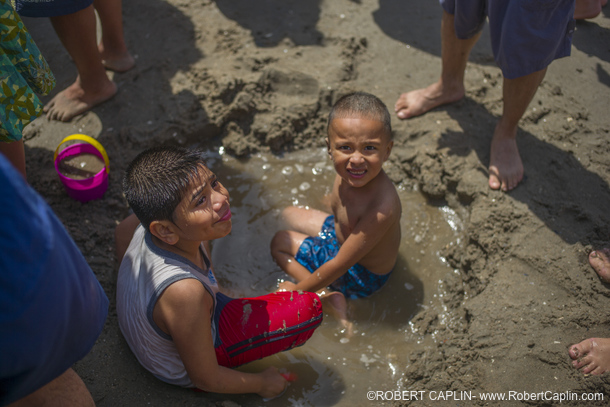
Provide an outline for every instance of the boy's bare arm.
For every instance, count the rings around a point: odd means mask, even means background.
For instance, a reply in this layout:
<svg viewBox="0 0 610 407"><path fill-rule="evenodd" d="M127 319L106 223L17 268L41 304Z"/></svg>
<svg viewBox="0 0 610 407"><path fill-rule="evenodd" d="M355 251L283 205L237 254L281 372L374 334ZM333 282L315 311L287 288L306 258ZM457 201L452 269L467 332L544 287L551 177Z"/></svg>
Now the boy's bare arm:
<svg viewBox="0 0 610 407"><path fill-rule="evenodd" d="M281 393L286 385L286 381L275 368L270 368L260 373L255 374L241 372L218 365L214 348L211 329L211 313L213 306L213 299L198 280L192 279L186 279L174 283L167 288L160 298L155 308L154 317L160 328L170 334L192 382L199 388L209 392L226 393L256 393L264 397L274 397Z"/></svg>
<svg viewBox="0 0 610 407"><path fill-rule="evenodd" d="M360 261L364 256L368 254L389 229L393 221L393 217L388 214L376 213L376 214L363 218L357 223L352 232L342 244L336 257L330 260L317 269L307 278L298 283L294 288L296 290L315 292L329 285L343 275L351 267Z"/></svg>

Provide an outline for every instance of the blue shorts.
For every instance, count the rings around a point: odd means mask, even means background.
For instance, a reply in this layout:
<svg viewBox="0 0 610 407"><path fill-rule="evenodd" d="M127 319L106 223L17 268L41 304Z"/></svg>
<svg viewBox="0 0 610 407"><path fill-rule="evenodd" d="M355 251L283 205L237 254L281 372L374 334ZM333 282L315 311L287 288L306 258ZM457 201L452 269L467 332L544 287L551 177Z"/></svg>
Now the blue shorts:
<svg viewBox="0 0 610 407"><path fill-rule="evenodd" d="M304 240L297 253L295 259L312 273L325 263L335 257L339 250L340 246L337 240L334 224L334 216L327 217L317 237L309 237ZM390 277L391 271L384 275L374 274L359 264L355 264L344 274L329 286L332 290L341 292L348 298L355 299L369 296L381 288Z"/></svg>
<svg viewBox="0 0 610 407"><path fill-rule="evenodd" d="M461 39L468 39L478 33L483 27L486 17L489 17L489 24L491 40L494 57L505 78L510 79L521 77L546 68L553 60L570 55L572 36L575 29L574 10L575 4L573 0L440 0L441 5L446 12L454 16L456 36Z"/></svg>
<svg viewBox="0 0 610 407"><path fill-rule="evenodd" d="M50 0L46 1L34 0L15 0L15 9L21 16L32 17L53 17L66 15L75 13L88 7L93 4L93 0Z"/></svg>

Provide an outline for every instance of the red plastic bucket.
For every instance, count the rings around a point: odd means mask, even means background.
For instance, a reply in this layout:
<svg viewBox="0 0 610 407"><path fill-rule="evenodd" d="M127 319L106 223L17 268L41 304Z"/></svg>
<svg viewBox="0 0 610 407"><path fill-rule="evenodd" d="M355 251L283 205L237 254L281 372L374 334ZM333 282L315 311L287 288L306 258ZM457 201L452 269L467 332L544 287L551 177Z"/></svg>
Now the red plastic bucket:
<svg viewBox="0 0 610 407"><path fill-rule="evenodd" d="M55 152L54 163L56 171L69 196L72 198L81 202L87 202L91 200L101 199L106 191L108 186L108 181L109 165L107 153L98 141L86 135L75 134L67 137L59 144ZM82 154L91 154L95 155L104 161L105 167L93 176L85 179L74 179L62 174L59 168L59 164L63 159ZM88 143L80 143L71 145L58 152L60 146L65 142L71 140L82 140Z"/></svg>

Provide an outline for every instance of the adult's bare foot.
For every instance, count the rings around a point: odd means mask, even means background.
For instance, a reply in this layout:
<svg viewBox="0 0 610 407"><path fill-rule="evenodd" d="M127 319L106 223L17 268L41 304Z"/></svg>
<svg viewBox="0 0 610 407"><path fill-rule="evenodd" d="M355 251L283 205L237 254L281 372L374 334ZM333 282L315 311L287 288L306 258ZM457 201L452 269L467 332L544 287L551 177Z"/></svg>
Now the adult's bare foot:
<svg viewBox="0 0 610 407"><path fill-rule="evenodd" d="M104 67L115 72L119 72L120 73L125 72L131 69L135 66L135 60L131 54L127 51L121 52L113 52L113 51L104 49L103 43L98 44L98 48Z"/></svg>
<svg viewBox="0 0 610 407"><path fill-rule="evenodd" d="M80 77L77 77L76 81L71 85L56 95L43 109L48 119L52 120L69 121L74 117L89 110L95 106L109 99L115 95L117 91L116 84L108 79L99 85L95 90L85 91L82 86L80 81Z"/></svg>
<svg viewBox="0 0 610 407"><path fill-rule="evenodd" d="M400 96L395 104L395 111L398 118L405 119L421 115L439 106L446 104L455 102L463 98L465 93L463 85L452 87L445 85L440 81L425 88L404 93Z"/></svg>
<svg viewBox="0 0 610 407"><path fill-rule="evenodd" d="M591 251L589 255L589 262L591 266L595 271L598 275L601 280L606 283L610 283L610 248L603 248L605 249Z"/></svg>
<svg viewBox="0 0 610 407"><path fill-rule="evenodd" d="M570 347L568 353L573 360L572 365L586 374L600 375L610 370L610 338L590 338Z"/></svg>
<svg viewBox="0 0 610 407"><path fill-rule="evenodd" d="M506 132L502 130L499 124L495 130L491 145L489 172L489 184L490 188L497 190L509 191L516 187L523 178L524 171L517 145L515 136L512 131Z"/></svg>
<svg viewBox="0 0 610 407"><path fill-rule="evenodd" d="M347 302L344 295L340 292L332 291L321 292L320 294L323 304L323 308L336 318L340 325L346 330L346 337L351 337L353 332L353 323L348 320L347 315Z"/></svg>
<svg viewBox="0 0 610 407"><path fill-rule="evenodd" d="M576 0L575 10L574 14L574 18L577 20L594 18L601 13L601 9L607 2L607 0Z"/></svg>

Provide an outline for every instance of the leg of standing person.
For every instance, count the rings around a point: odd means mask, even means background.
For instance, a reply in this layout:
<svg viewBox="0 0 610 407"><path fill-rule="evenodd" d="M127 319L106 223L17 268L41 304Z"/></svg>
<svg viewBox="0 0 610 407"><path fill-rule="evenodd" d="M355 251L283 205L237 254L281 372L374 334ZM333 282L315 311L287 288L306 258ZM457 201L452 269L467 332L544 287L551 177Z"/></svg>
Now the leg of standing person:
<svg viewBox="0 0 610 407"><path fill-rule="evenodd" d="M102 62L106 68L118 72L125 72L132 68L135 64L135 60L129 52L126 45L124 38L122 14L122 0L94 0L94 7L98 14L102 28L102 36L101 41L98 45L98 49L101 56Z"/></svg>
<svg viewBox="0 0 610 407"><path fill-rule="evenodd" d="M496 126L492 140L491 146L489 172L489 186L493 189L500 189L507 191L515 188L522 179L524 170L517 146L516 139L518 124L520 120L536 92L546 73L546 68L525 76L513 79L504 78L503 85L503 114Z"/></svg>
<svg viewBox="0 0 610 407"><path fill-rule="evenodd" d="M74 13L50 18L56 32L67 51L73 59L77 69L78 75L74 83L59 93L43 108L49 119L68 121L74 117L109 99L117 93L117 85L108 78L98 48L96 37L96 20L93 5Z"/></svg>
<svg viewBox="0 0 610 407"><path fill-rule="evenodd" d="M26 172L24 145L23 139L11 142L0 142L0 153L4 154L5 156L18 171L22 174L25 179L27 179Z"/></svg>
<svg viewBox="0 0 610 407"><path fill-rule="evenodd" d="M34 406L57 407L94 407L95 404L89 391L82 380L74 370L71 368L64 373L44 386L25 397L9 405L8 407L27 407Z"/></svg>
<svg viewBox="0 0 610 407"><path fill-rule="evenodd" d="M400 119L406 119L424 114L436 107L461 100L465 94L464 83L464 73L470 52L480 37L480 32L468 39L459 39L456 34L453 15L443 11L441 27L441 48L442 70L440 79L436 82L425 88L403 93L395 104L395 112Z"/></svg>
<svg viewBox="0 0 610 407"><path fill-rule="evenodd" d="M607 0L576 0L575 7L574 18L578 20L585 19L589 19L594 18L601 13L601 9L607 2Z"/></svg>

